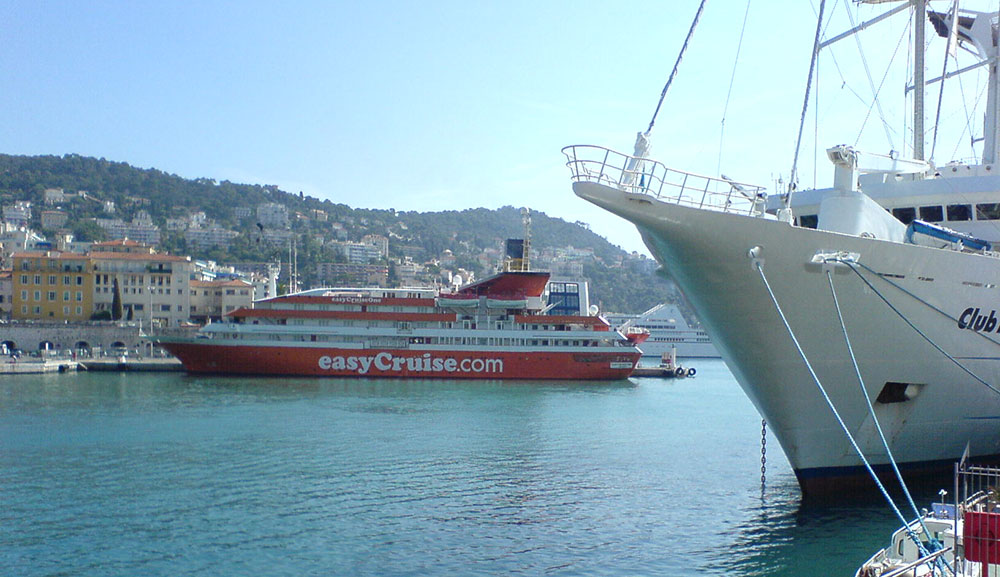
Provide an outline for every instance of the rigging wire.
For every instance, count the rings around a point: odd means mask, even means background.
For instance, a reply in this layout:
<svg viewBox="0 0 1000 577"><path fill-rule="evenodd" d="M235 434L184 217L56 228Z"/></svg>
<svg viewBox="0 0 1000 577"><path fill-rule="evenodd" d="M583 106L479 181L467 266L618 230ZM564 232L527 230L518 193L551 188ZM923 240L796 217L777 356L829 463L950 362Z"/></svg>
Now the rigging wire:
<svg viewBox="0 0 1000 577"><path fill-rule="evenodd" d="M955 0L952 5L951 15L952 25L949 30L948 42L946 44L945 52L943 60L941 78L937 103L932 141L931 154L930 158L934 160L940 122L941 110L944 93L944 89L949 57L953 42L957 45L957 30L959 23L957 11L959 2Z"/></svg>
<svg viewBox="0 0 1000 577"><path fill-rule="evenodd" d="M884 73L874 97L873 101L869 106L868 111L860 128L855 143L855 147L859 143L865 127L870 117L872 111L879 102L879 95L884 87L896 58L899 54L904 40L909 34L908 30L904 30L899 39L893 52L892 58L888 62ZM888 134L892 126L883 119L883 127ZM894 149L891 139L889 145Z"/></svg>
<svg viewBox="0 0 1000 577"><path fill-rule="evenodd" d="M847 89L857 100L863 104L869 105L869 101L866 99L853 88L846 78L840 67L834 51L828 51L834 64L834 66L841 81L841 89Z"/></svg>
<svg viewBox="0 0 1000 577"><path fill-rule="evenodd" d="M748 0L747 3L739 38L730 81L727 93L722 116L720 131L719 154L717 165L717 173L721 173L721 169L725 124L728 108L733 87L746 26L748 18L751 0Z"/></svg>
<svg viewBox="0 0 1000 577"><path fill-rule="evenodd" d="M662 91L658 102L646 132L647 137L651 133L657 116L667 92L678 71L681 61L696 28L705 5L706 0L701 0L693 21L673 67L672 71Z"/></svg>
<svg viewBox="0 0 1000 577"><path fill-rule="evenodd" d="M985 86L980 90L975 101L971 113L969 110L967 97L965 93L964 86L963 75L957 75L962 101L966 119L965 127L962 133L956 142L955 148L952 153L953 159L958 154L958 150L962 145L963 138L967 133L969 137L970 153L970 158L976 159L975 143L976 142L974 129L972 126L972 117L978 108L985 90Z"/></svg>
<svg viewBox="0 0 1000 577"><path fill-rule="evenodd" d="M797 172L798 158L801 145L802 136L815 67L818 59L819 46L826 0L821 0L819 10L813 48L811 56L807 85L800 117L800 121L789 182L790 189L794 190L797 184L798 177Z"/></svg>
<svg viewBox="0 0 1000 577"><path fill-rule="evenodd" d="M884 128L886 137L891 150L896 150L893 141L885 115L882 109L881 102L878 97L878 92L875 88L868 62L858 34L853 34L854 38L857 45L862 62L879 116ZM851 11L849 6L845 3L846 10L852 28L856 27L854 16Z"/></svg>

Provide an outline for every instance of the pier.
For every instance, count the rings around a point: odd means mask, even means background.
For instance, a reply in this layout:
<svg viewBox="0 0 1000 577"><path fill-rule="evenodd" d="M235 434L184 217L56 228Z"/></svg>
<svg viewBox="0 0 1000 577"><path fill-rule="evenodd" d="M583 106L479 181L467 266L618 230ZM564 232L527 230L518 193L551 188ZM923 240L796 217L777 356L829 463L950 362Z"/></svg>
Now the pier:
<svg viewBox="0 0 1000 577"><path fill-rule="evenodd" d="M15 360L11 358L6 358L0 365L0 374L29 374L60 373L78 370L78 363L69 359L40 359L32 358Z"/></svg>
<svg viewBox="0 0 1000 577"><path fill-rule="evenodd" d="M80 360L81 370L104 372L183 372L183 367L180 361L174 358L130 358L105 357L101 358L87 359Z"/></svg>

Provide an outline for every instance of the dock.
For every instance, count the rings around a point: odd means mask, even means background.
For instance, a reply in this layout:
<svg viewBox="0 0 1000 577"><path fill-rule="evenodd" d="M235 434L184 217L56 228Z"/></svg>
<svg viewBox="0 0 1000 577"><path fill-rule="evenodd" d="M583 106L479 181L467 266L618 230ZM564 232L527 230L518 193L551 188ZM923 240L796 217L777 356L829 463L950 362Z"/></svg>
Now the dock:
<svg viewBox="0 0 1000 577"><path fill-rule="evenodd" d="M34 359L36 358L14 360L7 358L0 362L0 374L37 374L69 372L78 370L78 363L68 359Z"/></svg>
<svg viewBox="0 0 1000 577"><path fill-rule="evenodd" d="M672 347L669 351L662 353L659 365L654 367L636 367L631 376L636 377L680 378L690 377L694 377L697 372L695 368L686 368L677 363L676 347Z"/></svg>
<svg viewBox="0 0 1000 577"><path fill-rule="evenodd" d="M686 369L682 367L676 368L664 366L659 366L655 367L637 367L632 373L631 377L647 377L670 378L678 378L693 377L696 373L695 368Z"/></svg>
<svg viewBox="0 0 1000 577"><path fill-rule="evenodd" d="M184 370L180 361L174 358L127 358L123 360L117 357L104 357L106 358L84 359L79 361L82 370L101 372L180 372Z"/></svg>

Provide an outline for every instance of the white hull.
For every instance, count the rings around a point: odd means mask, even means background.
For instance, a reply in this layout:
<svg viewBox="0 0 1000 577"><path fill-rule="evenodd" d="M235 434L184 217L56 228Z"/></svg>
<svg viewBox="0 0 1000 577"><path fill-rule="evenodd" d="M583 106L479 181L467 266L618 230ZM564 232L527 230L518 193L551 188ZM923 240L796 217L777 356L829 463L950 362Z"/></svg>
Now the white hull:
<svg viewBox="0 0 1000 577"><path fill-rule="evenodd" d="M839 476L859 474L862 463L839 426L795 348L747 251L758 246L763 270L790 325L832 401L871 462L884 465L889 462L873 425L844 341L827 278L820 265L809 264L816 253L843 251L859 254L858 261L877 272L895 275L891 280L953 318L949 319L888 284L886 279L861 271L908 319L988 383L1000 383L1000 347L975 331L960 329L955 321L967 307L979 307L985 315L1000 307L1000 259L798 227L780 221L670 203L586 180L572 184L579 196L634 223L657 259L666 267L688 297L720 353L781 444L804 489L815 479L817 486ZM849 269L841 266L833 278L853 348L873 402L887 382L922 384L914 399L874 406L897 462L905 469L957 461L968 443L973 456L1000 456L1000 397L969 376L918 335Z"/></svg>
<svg viewBox="0 0 1000 577"><path fill-rule="evenodd" d="M717 349L710 343L693 343L689 342L671 343L660 343L656 342L650 343L648 340L640 345L643 357L649 357L662 358L663 354L670 352L672 347L676 348L676 356L679 358L722 358Z"/></svg>
<svg viewBox="0 0 1000 577"><path fill-rule="evenodd" d="M662 358L664 354L670 354L672 349L676 349L676 356L680 358L722 358L704 330L690 325L677 305L669 304L661 304L641 314L636 315L606 314L606 319L614 326L622 330L632 327L648 330L650 336L640 344L640 348L644 357Z"/></svg>

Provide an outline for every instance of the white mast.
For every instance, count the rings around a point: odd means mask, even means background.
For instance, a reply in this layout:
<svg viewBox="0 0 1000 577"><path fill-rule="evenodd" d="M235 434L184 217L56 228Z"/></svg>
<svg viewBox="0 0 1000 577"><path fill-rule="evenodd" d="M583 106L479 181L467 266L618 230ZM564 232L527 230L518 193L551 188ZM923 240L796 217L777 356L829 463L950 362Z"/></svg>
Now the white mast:
<svg viewBox="0 0 1000 577"><path fill-rule="evenodd" d="M987 164L995 164L999 161L997 148L998 134L998 121L1000 121L1000 99L997 94L1000 89L1000 77L997 64L998 48L993 42L985 43L986 53L979 56L988 62L989 75L986 112L984 122L984 145L982 163ZM988 29L990 41L994 36L991 15L984 14L977 18L973 26L973 32L986 27L976 27L981 19L989 23ZM984 44L981 40L978 44Z"/></svg>
<svg viewBox="0 0 1000 577"><path fill-rule="evenodd" d="M931 80L927 84L938 82L987 65L989 74L987 89L987 99L983 131L983 164L997 164L1000 159L1000 150L998 150L998 123L1000 119L1000 80L997 67L997 61L1000 51L995 40L997 32L995 23L1000 15L996 12L987 13L969 10L958 10L954 17L950 14L931 13L931 19L941 35L946 36L941 29L946 28L949 36L957 35L958 41L962 47L979 58L979 62Z"/></svg>

